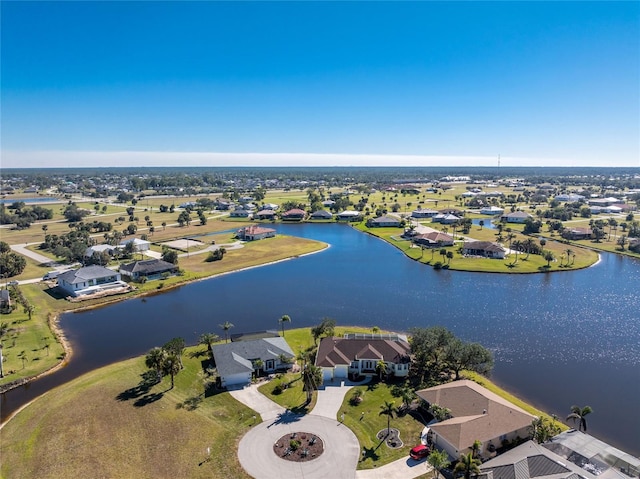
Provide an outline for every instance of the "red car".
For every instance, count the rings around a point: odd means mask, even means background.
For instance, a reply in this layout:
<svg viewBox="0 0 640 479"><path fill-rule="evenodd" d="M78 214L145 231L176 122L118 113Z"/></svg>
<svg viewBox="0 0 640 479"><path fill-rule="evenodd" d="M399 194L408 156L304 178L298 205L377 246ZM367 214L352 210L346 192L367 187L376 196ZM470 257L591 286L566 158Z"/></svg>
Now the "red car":
<svg viewBox="0 0 640 479"><path fill-rule="evenodd" d="M410 457L415 460L420 460L427 457L429 455L430 451L429 447L425 445L421 444L420 445L413 447L410 451Z"/></svg>

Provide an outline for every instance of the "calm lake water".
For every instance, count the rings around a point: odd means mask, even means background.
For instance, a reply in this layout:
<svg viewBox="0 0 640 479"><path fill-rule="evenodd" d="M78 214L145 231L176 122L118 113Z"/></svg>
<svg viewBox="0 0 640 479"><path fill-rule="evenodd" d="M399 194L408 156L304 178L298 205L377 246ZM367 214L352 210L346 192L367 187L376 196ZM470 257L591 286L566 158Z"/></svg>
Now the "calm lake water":
<svg viewBox="0 0 640 479"><path fill-rule="evenodd" d="M398 250L382 241L344 225L326 224L318 225L277 225L279 233L317 239L332 245L321 253L194 283L160 295L130 300L97 310L64 315L60 322L75 350L73 360L62 371L3 395L2 416L52 387L102 365L141 354L175 336L183 336L188 343L195 343L202 332L223 333L218 325L228 320L235 325L232 333L278 328L277 319L286 313L292 317L291 327L316 325L323 317L332 317L341 325L378 326L403 332L414 326L444 325L464 339L478 341L495 352L496 364L492 377L498 383L542 409L565 418L571 405L590 405L595 411L589 418L589 432L635 455L640 455L640 415L637 410L640 387L640 261L606 253L599 264L587 270L549 274L507 275L438 271L408 259Z"/></svg>

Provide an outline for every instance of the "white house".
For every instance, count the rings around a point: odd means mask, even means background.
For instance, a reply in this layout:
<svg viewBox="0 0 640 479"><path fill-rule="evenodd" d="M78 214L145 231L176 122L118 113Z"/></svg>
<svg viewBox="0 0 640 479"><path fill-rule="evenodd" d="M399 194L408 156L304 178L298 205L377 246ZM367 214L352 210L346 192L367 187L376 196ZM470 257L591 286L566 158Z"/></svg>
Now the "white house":
<svg viewBox="0 0 640 479"><path fill-rule="evenodd" d="M435 210L426 208L427 209L423 209L419 208L419 209L414 210L411 215L414 218L431 218L439 214L439 212Z"/></svg>
<svg viewBox="0 0 640 479"><path fill-rule="evenodd" d="M361 217L361 213L357 211L347 210L345 210L337 215L337 219L343 221L358 221Z"/></svg>
<svg viewBox="0 0 640 479"><path fill-rule="evenodd" d="M58 287L71 296L76 296L95 293L99 291L116 287L126 286L126 283L122 282L120 274L110 269L97 265L93 265L74 270L67 271L57 276Z"/></svg>
<svg viewBox="0 0 640 479"><path fill-rule="evenodd" d="M215 364L223 387L248 385L254 372L263 371L267 373L288 369L295 355L283 337L269 337L252 340L245 340L212 346ZM283 362L282 358L287 358L289 362Z"/></svg>
<svg viewBox="0 0 640 479"><path fill-rule="evenodd" d="M120 242L119 246L124 248L130 243L132 243L134 252L140 252L149 251L151 243L148 241L137 238L129 238L131 239L124 240Z"/></svg>
<svg viewBox="0 0 640 479"><path fill-rule="evenodd" d="M511 223L525 223L529 219L533 218L531 215L522 211L517 211L506 214L503 214L500 219L504 222Z"/></svg>
<svg viewBox="0 0 640 479"><path fill-rule="evenodd" d="M487 215L500 215L504 213L504 209L496 206L491 205L493 206L484 207L480 210L480 214Z"/></svg>
<svg viewBox="0 0 640 479"><path fill-rule="evenodd" d="M405 335L346 334L343 338L331 337L323 338L319 345L315 364L323 370L323 379L328 380L335 378L346 378L350 375L363 376L370 376L378 374L377 365L382 360L386 365L386 373L399 377L406 377L409 371L410 359L410 346Z"/></svg>

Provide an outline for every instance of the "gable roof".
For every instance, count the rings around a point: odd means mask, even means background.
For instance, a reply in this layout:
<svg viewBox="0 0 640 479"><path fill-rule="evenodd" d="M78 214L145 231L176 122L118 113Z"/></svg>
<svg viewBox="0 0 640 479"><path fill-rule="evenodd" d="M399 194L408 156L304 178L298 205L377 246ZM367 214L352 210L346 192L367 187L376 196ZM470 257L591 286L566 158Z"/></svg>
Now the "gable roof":
<svg viewBox="0 0 640 479"><path fill-rule="evenodd" d="M90 265L92 266L83 267L79 269L67 271L58 276L58 281L62 280L68 283L72 284L80 282L85 282L89 280L113 276L118 274L117 272L99 265Z"/></svg>
<svg viewBox="0 0 640 479"><path fill-rule="evenodd" d="M177 266L171 263L158 259L152 259L150 260L136 261L132 263L121 265L119 270L133 273L137 273L147 275L149 274L160 273L177 269Z"/></svg>
<svg viewBox="0 0 640 479"><path fill-rule="evenodd" d="M485 388L470 380L460 380L422 390L417 392L418 396L431 404L437 404L450 410L453 418L431 425L432 430L443 438L457 449L462 450L472 445L475 440L484 442L528 426L535 417Z"/></svg>
<svg viewBox="0 0 640 479"><path fill-rule="evenodd" d="M326 337L321 340L316 359L316 366L332 368L337 365L350 365L352 361L359 359L382 360L399 364L409 362L410 345L402 339L391 339L375 338L371 339L349 338Z"/></svg>
<svg viewBox="0 0 640 479"><path fill-rule="evenodd" d="M390 223L399 224L400 220L399 219L392 216L386 215L371 220L372 223Z"/></svg>
<svg viewBox="0 0 640 479"><path fill-rule="evenodd" d="M463 249L476 250L490 251L495 252L502 252L507 251L502 246L496 243L491 242L487 241L470 241L464 243Z"/></svg>
<svg viewBox="0 0 640 479"><path fill-rule="evenodd" d="M311 217L317 217L328 218L332 218L333 216L333 214L328 211L324 210L317 210L311 214Z"/></svg>
<svg viewBox="0 0 640 479"><path fill-rule="evenodd" d="M282 216L305 216L306 214L307 213L303 210L296 208L292 209L291 209L282 214Z"/></svg>
<svg viewBox="0 0 640 479"><path fill-rule="evenodd" d="M276 359L282 354L290 357L294 357L294 353L286 342L284 338L280 337L273 337L246 341L232 342L213 346L213 350L214 358L218 372L222 376L253 371L251 360L259 359L263 361L270 359Z"/></svg>

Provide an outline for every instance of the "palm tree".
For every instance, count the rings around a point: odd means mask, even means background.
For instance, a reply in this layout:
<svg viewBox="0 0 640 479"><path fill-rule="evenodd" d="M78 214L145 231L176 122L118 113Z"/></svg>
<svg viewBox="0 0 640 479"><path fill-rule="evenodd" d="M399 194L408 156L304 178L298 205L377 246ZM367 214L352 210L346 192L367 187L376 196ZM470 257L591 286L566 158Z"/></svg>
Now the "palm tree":
<svg viewBox="0 0 640 479"><path fill-rule="evenodd" d="M571 248L567 248L565 251L567 255L567 267L569 264L569 258L573 256L573 260L575 260L575 254ZM573 262L572 263L573 265Z"/></svg>
<svg viewBox="0 0 640 479"><path fill-rule="evenodd" d="M278 320L279 323L281 323L283 338L285 335L284 326L285 322L291 323L291 317L285 314L279 319Z"/></svg>
<svg viewBox="0 0 640 479"><path fill-rule="evenodd" d="M200 336L199 341L199 343L207 346L210 356L213 357L212 344L219 340L219 336L213 333L204 333Z"/></svg>
<svg viewBox="0 0 640 479"><path fill-rule="evenodd" d="M234 325L228 321L225 321L225 323L218 325L224 330L225 334L225 342L228 342L228 330L235 326Z"/></svg>
<svg viewBox="0 0 640 479"><path fill-rule="evenodd" d="M526 260L528 260L531 250L532 249L534 244L534 240L530 238L528 238L523 242L523 246L525 247L527 255L525 259Z"/></svg>
<svg viewBox="0 0 640 479"><path fill-rule="evenodd" d="M22 369L26 368L25 367L25 362L26 362L28 358L25 351L23 350L16 356L22 360Z"/></svg>
<svg viewBox="0 0 640 479"><path fill-rule="evenodd" d="M544 251L544 247L546 244L546 239L542 238L540 238L540 244L542 248L541 253Z"/></svg>
<svg viewBox="0 0 640 479"><path fill-rule="evenodd" d="M166 355L166 351L159 347L153 347L145 357L145 364L148 368L156 370L158 383L162 378L163 367Z"/></svg>
<svg viewBox="0 0 640 479"><path fill-rule="evenodd" d="M480 472L479 465L481 464L480 460L475 458L472 452L461 455L459 461L456 465L454 469L454 474L458 472L463 472L465 479L470 479L471 474L478 475Z"/></svg>
<svg viewBox="0 0 640 479"><path fill-rule="evenodd" d="M167 353L164 360L162 367L163 373L171 375L171 386L170 390L174 388L174 381L175 375L179 373L181 369L181 365L180 358L176 354L172 353Z"/></svg>
<svg viewBox="0 0 640 479"><path fill-rule="evenodd" d="M445 451L433 450L428 457L427 462L430 466L431 465L436 472L436 476L435 479L439 479L439 474L441 470L447 468L450 464L447 452Z"/></svg>
<svg viewBox="0 0 640 479"><path fill-rule="evenodd" d="M471 448L471 451L474 458L476 458L478 455L482 446L482 442L478 440L475 440Z"/></svg>
<svg viewBox="0 0 640 479"><path fill-rule="evenodd" d="M479 223L480 229L482 230L485 224L484 220L480 220Z"/></svg>
<svg viewBox="0 0 640 479"><path fill-rule="evenodd" d="M548 261L547 262L547 268L551 267L550 266L550 262L556 259L555 258L555 257L551 251L545 251L543 255L544 260Z"/></svg>
<svg viewBox="0 0 640 479"><path fill-rule="evenodd" d="M322 369L312 364L307 363L304 367L302 372L303 384L304 389L306 392L306 399L308 405L313 398L313 391L318 389L322 382Z"/></svg>
<svg viewBox="0 0 640 479"><path fill-rule="evenodd" d="M587 424L585 416L593 412L592 407L588 406L581 408L579 406L573 405L571 408L571 413L567 417L566 421L572 420L574 423L578 421L578 430L587 433Z"/></svg>
<svg viewBox="0 0 640 479"><path fill-rule="evenodd" d="M385 359L381 359L377 362L376 369L378 372L380 380L382 380L383 376L383 374L385 374L387 370L387 363L383 360Z"/></svg>
<svg viewBox="0 0 640 479"><path fill-rule="evenodd" d="M379 414L380 415L386 415L387 417L387 437L390 433L390 420L394 417L394 413L395 409L394 406L394 402L391 402L385 401L385 404L381 406L381 410Z"/></svg>
<svg viewBox="0 0 640 479"><path fill-rule="evenodd" d="M9 331L9 327L8 323L4 322L0 324L0 378L4 377L3 363L2 346L2 339L7 333Z"/></svg>
<svg viewBox="0 0 640 479"><path fill-rule="evenodd" d="M448 260L448 264L450 264L451 259L455 256L454 255L452 251L448 251L446 254L446 256Z"/></svg>

